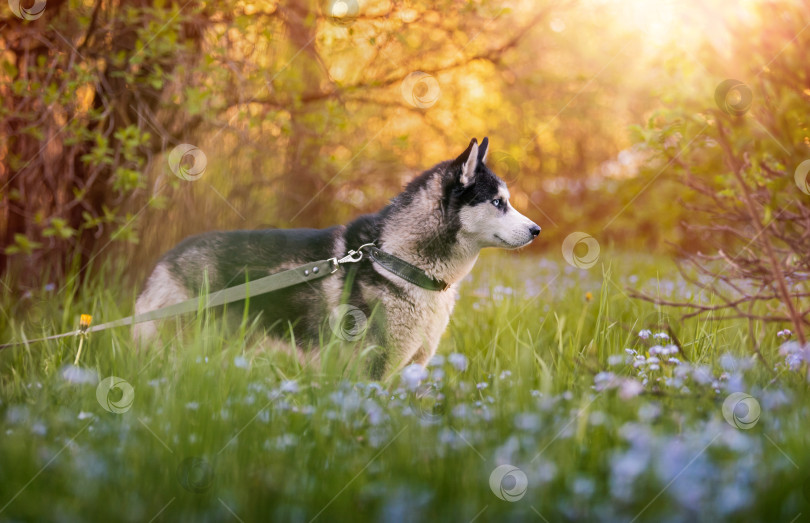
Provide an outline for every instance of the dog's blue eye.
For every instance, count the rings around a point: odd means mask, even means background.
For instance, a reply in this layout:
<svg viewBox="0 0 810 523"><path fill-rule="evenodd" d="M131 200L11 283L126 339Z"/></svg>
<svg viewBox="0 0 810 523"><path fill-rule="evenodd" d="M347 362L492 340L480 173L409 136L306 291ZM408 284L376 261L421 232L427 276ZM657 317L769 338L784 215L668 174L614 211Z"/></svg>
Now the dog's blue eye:
<svg viewBox="0 0 810 523"><path fill-rule="evenodd" d="M502 200L500 199L494 199L493 201L492 199L492 203L496 208L500 208L502 204Z"/></svg>

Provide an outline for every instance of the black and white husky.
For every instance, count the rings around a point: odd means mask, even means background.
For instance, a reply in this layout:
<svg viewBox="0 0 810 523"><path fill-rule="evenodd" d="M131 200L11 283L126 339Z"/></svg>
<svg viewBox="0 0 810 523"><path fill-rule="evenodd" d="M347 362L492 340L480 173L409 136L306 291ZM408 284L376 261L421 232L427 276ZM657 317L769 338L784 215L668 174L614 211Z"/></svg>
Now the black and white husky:
<svg viewBox="0 0 810 523"><path fill-rule="evenodd" d="M486 166L488 138L479 146L475 138L457 159L442 162L418 176L379 213L359 217L347 225L321 229L277 229L212 232L188 238L164 255L148 278L136 304L136 315L197 296L206 281L211 292L319 260L344 257L348 251L371 243L373 251L356 264L344 265L333 275L250 298L250 314L259 314L266 330L280 334L292 332L301 351L317 350L331 312L339 308L362 311L362 321L369 318L363 337L363 347L374 346L367 366L370 376L378 380L410 363L425 364L435 353L454 306L458 283L470 272L482 248L495 247L514 249L527 245L540 233L540 227L509 205L510 194L504 182ZM148 340L156 334L155 322L138 324L134 334L141 340Z"/></svg>

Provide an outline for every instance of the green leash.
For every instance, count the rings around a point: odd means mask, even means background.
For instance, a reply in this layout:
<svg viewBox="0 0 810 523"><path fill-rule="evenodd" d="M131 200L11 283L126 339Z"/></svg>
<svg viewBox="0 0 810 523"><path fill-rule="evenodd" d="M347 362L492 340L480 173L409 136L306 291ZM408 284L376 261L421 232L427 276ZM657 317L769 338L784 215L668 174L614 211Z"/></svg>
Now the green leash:
<svg viewBox="0 0 810 523"><path fill-rule="evenodd" d="M317 261L242 284L220 290L205 296L207 299L203 307L207 309L245 299L252 296L256 296L308 281L313 281L330 275L337 271L339 264L336 259ZM200 298L196 297L162 308L99 325L88 329L88 333L165 318L197 311L200 305Z"/></svg>
<svg viewBox="0 0 810 523"><path fill-rule="evenodd" d="M364 258L363 249L369 247L369 258L384 268L410 282L431 291L445 291L450 285L443 281L429 276L425 272L397 257L380 250L372 242L349 251L341 260L335 257L310 263L232 287L226 288L205 296L206 300L203 310L271 292L309 281L317 280L335 273L341 265L359 262ZM169 306L90 327L92 319L91 315L81 314L80 329L74 331L31 340L1 344L0 350L14 346L75 336L80 336L80 345L75 360L77 365L81 352L81 348L84 340L89 333L195 312L199 309L201 297L196 297Z"/></svg>
<svg viewBox="0 0 810 523"><path fill-rule="evenodd" d="M350 250L347 255L340 259L334 258L313 262L232 287L219 290L206 296L205 309L222 305L282 289L304 282L317 280L335 273L341 265L359 262L363 257L362 249L373 244L366 244L355 250ZM201 297L196 297L169 306L98 325L90 328L88 315L82 315L82 322L80 329L61 334L36 339L10 343L0 345L0 350L14 346L75 336L83 337L91 333L118 327L156 320L198 311Z"/></svg>

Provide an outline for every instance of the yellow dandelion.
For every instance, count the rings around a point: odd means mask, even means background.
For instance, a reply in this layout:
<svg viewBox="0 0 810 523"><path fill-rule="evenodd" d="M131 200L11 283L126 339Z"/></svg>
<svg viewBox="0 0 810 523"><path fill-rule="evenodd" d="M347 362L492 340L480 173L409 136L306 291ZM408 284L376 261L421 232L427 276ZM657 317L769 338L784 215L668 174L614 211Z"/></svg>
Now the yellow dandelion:
<svg viewBox="0 0 810 523"><path fill-rule="evenodd" d="M86 329L91 325L92 321L92 316L88 314L81 314L80 317L80 328L85 329Z"/></svg>

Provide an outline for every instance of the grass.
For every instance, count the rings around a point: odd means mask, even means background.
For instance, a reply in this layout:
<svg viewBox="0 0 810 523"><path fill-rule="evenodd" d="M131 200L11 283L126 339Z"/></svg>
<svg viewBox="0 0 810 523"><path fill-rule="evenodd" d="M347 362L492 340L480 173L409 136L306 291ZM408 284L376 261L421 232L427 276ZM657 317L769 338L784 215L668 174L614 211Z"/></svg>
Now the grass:
<svg viewBox="0 0 810 523"><path fill-rule="evenodd" d="M327 339L324 358L305 366L287 350L272 350L248 328L228 330L213 318L201 317L184 322L179 338L171 327L161 344L135 351L125 328L92 335L78 368L72 366L76 340L32 344L0 351L0 520L247 521L518 521L717 521L722 520L799 521L810 516L807 383L803 369L787 366L773 327L755 326L754 335L769 340L761 347L767 366L751 356L748 325L702 317L672 324L682 352L657 337L661 314L677 318L677 311L661 311L625 296L627 285L679 297L691 291L676 280L671 262L639 255L603 254L603 266L584 271L559 263L502 253L487 253L463 286L457 308L426 378L413 368L385 383L367 382L342 355L345 347ZM66 292L41 290L15 303L4 296L0 340L74 329L80 312L93 312L96 324L127 315L134 292L106 285L114 274L87 283L69 300ZM736 390L753 395L762 412L752 429L735 428L723 418L722 403ZM124 413L107 412L96 397L100 382L111 375L125 379L133 389L133 402ZM101 396L120 403L122 387ZM735 412L744 420L746 406Z"/></svg>

